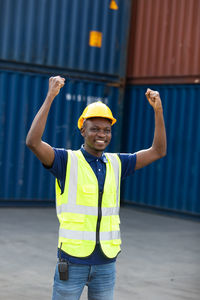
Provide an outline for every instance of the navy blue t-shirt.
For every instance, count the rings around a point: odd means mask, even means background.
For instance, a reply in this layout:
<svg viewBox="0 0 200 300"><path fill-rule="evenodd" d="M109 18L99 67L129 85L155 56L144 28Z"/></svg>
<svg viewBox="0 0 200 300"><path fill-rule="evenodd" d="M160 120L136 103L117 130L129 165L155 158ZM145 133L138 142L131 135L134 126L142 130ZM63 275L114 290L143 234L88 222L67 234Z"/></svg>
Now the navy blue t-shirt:
<svg viewBox="0 0 200 300"><path fill-rule="evenodd" d="M100 245L96 245L94 252L90 256L86 258L80 258L74 257L69 255L63 251L58 250L58 257L65 259L72 263L80 264L95 265L108 263L112 262L116 260L116 258L112 259L106 257L103 253L101 249ZM81 150L86 160L90 165L94 172L97 178L99 186L99 190L103 191L104 184L106 172L106 165L107 159L104 152L100 158L92 155L86 151L82 145ZM67 150L63 149L54 148L55 156L53 164L51 168L47 169L59 180L62 193L64 191L65 179L66 175L67 157ZM122 170L121 171L121 178L122 180L128 176L133 175L134 173L136 162L136 154L124 154L120 153L118 155L121 161Z"/></svg>

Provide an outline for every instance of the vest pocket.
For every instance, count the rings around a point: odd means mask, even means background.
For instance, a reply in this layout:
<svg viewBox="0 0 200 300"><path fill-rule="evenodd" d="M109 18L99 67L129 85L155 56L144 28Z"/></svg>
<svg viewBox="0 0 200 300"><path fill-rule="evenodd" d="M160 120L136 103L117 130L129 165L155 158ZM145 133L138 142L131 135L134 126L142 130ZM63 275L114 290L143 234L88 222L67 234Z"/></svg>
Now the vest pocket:
<svg viewBox="0 0 200 300"><path fill-rule="evenodd" d="M81 214L77 214L67 213L69 214L65 215L65 219L62 223L62 228L67 229L65 230L79 231L83 231L85 226L85 215Z"/></svg>
<svg viewBox="0 0 200 300"><path fill-rule="evenodd" d="M96 186L91 184L86 184L88 185L82 185L78 186L78 193L79 197L77 197L77 203L78 205L91 206L96 207L98 204L98 193L97 188Z"/></svg>
<svg viewBox="0 0 200 300"><path fill-rule="evenodd" d="M66 220L64 221L69 222L80 223L84 223L85 219L85 215L81 214L68 213L66 217Z"/></svg>

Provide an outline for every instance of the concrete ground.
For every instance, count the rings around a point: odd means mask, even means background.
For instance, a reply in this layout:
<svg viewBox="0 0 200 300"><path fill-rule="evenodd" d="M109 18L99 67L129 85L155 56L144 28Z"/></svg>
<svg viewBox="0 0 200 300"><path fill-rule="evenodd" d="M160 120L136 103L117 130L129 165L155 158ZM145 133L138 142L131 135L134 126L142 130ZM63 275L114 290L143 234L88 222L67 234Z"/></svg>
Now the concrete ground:
<svg viewBox="0 0 200 300"><path fill-rule="evenodd" d="M179 300L200 300L200 223L193 221L138 211L131 208L121 208L121 226L123 243L122 252L118 257L117 268L117 278L115 294L115 300ZM56 259L56 255L58 224L55 209L0 208L0 300L50 300ZM87 299L87 291L85 288L81 300Z"/></svg>

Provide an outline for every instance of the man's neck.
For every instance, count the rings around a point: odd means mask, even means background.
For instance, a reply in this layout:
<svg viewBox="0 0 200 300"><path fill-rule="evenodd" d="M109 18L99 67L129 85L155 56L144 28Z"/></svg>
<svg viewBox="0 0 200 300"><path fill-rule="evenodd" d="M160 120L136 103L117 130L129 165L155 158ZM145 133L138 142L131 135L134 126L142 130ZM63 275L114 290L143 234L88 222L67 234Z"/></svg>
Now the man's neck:
<svg viewBox="0 0 200 300"><path fill-rule="evenodd" d="M83 145L84 150L88 153L96 157L100 158L102 156L103 152L104 151L96 151L88 147L85 147L85 145Z"/></svg>

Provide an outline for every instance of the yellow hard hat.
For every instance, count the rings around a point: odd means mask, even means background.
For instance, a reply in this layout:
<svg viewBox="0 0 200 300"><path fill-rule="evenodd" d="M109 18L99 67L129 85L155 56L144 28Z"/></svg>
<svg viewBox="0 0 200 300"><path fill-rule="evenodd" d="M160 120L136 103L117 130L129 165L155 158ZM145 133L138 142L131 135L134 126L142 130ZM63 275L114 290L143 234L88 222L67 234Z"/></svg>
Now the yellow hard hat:
<svg viewBox="0 0 200 300"><path fill-rule="evenodd" d="M78 121L78 128L81 129L83 125L84 120L89 118L98 117L106 118L111 120L112 121L111 126L117 121L113 116L111 111L109 107L100 101L96 102L95 102L88 105L84 110Z"/></svg>

